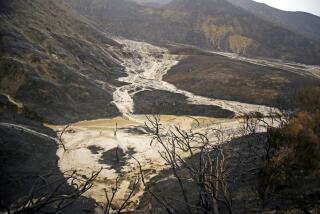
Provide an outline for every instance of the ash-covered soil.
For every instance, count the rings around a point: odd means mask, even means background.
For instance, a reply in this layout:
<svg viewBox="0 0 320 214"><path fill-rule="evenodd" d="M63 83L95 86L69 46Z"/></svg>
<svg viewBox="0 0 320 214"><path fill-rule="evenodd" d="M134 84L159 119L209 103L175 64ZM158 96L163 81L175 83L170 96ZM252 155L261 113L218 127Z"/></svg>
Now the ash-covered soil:
<svg viewBox="0 0 320 214"><path fill-rule="evenodd" d="M188 103L187 97L181 94L166 92L168 91L155 90L153 91L143 91L138 93L134 95L135 114L150 114L173 115L180 115L201 116L205 116L219 118L229 118L234 116L234 113L231 111L223 109L217 106L211 105L200 105L192 104Z"/></svg>
<svg viewBox="0 0 320 214"><path fill-rule="evenodd" d="M207 53L191 49L176 49L171 50L175 53L183 53L188 55L168 71L163 80L168 82L183 90L189 91L197 95L218 99L229 100L262 105L275 105L280 102L278 98L284 99L294 93L296 90L305 86L316 85L320 83L319 79L310 72L310 74L302 69L285 67L289 70L279 68L275 68L273 64L269 66L263 66L259 65L254 61L251 63L214 54Z"/></svg>
<svg viewBox="0 0 320 214"><path fill-rule="evenodd" d="M266 150L267 146L264 140L267 136L263 133L237 138L228 143L221 145L225 155L226 165L226 178L228 190L232 198L232 209L233 213L274 213L278 214L289 213L317 213L320 193L319 184L319 179L314 175L302 178L292 186L276 190L268 195L262 195L261 176L260 171L266 156ZM182 193L177 180L173 175L172 171L167 169L162 171L159 175L151 179L149 183L152 192L156 194L159 198L164 199L181 213L188 213L187 208L185 205ZM138 209L131 213L148 213L161 214L166 212L163 206L146 191L142 198ZM198 186L193 182L189 181L186 170L177 171L181 177L185 178L183 182L189 199L190 204L197 204L199 197ZM191 162L198 163L199 157L196 155L187 159ZM229 213L221 202L220 207L220 213ZM217 153L212 153L212 158L216 157Z"/></svg>
<svg viewBox="0 0 320 214"><path fill-rule="evenodd" d="M27 196L31 193L33 188L39 188L38 184L43 185L40 181L42 177L50 176L47 181L48 183L53 182L52 186L47 187L55 189L54 182L61 184L61 188L55 193L56 195L63 194L69 194L75 190L68 184L58 166L58 157L56 153L58 149L58 145L49 137L56 138L56 133L52 130L43 126L40 122L33 121L27 118L23 115L10 110L1 103L0 108L0 169L1 174L0 179L0 184L1 188L0 195L0 213L4 209L11 206L16 205L22 201ZM63 213L82 213L86 212L93 213L95 208L95 201L86 197L81 197L72 204L72 205L65 209ZM31 133L26 130L34 130L34 133ZM14 125L19 124L19 127Z"/></svg>

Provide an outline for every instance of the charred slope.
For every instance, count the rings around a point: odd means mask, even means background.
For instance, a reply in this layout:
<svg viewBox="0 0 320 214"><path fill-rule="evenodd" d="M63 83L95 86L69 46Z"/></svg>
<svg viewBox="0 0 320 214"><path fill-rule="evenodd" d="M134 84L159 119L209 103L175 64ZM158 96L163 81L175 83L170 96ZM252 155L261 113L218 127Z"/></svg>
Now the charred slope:
<svg viewBox="0 0 320 214"><path fill-rule="evenodd" d="M0 93L9 95L22 103L27 108L35 112L46 121L54 123L66 123L79 120L114 116L120 114L112 102L113 85L119 85L117 78L124 74L115 53L119 52L120 45L99 29L88 20L76 12L62 1L38 0L15 0L4 2L6 9L1 11L0 35L1 39L0 52Z"/></svg>
<svg viewBox="0 0 320 214"><path fill-rule="evenodd" d="M288 29L299 34L307 37L314 40L320 40L320 17L308 13L302 12L293 12L283 11L269 6L265 4L256 2L251 0L227 0L231 3L243 9L266 20L277 24L284 28Z"/></svg>
<svg viewBox="0 0 320 214"><path fill-rule="evenodd" d="M225 153L227 173L226 180L228 191L231 191L232 203L232 213L238 214L243 213L256 213L262 210L262 213L274 213L278 214L287 213L303 213L306 209L309 212L316 212L319 199L319 180L316 175L304 176L290 188L286 187L277 189L275 193L266 196L261 194L262 190L261 185L261 166L265 160L266 150L266 144L262 142L257 143L257 139L265 139L266 135L260 134L257 134L233 139L231 142L220 145ZM179 182L171 170L164 170L161 174L151 179L149 186L154 194L161 199L166 199L166 203L180 212L178 213L188 213L188 208L185 203L181 189L179 186ZM146 213L163 214L167 213L161 204L147 191L143 196L140 203L139 208L135 213ZM187 169L182 168L178 175L182 180L190 204L195 204L199 203L199 188L192 180L191 176L189 177ZM199 153L186 160L193 164L199 164ZM219 213L230 213L221 201ZM217 158L217 152L212 152L212 159Z"/></svg>
<svg viewBox="0 0 320 214"><path fill-rule="evenodd" d="M98 23L109 31L133 39L137 39L155 42L169 42L167 41L196 45L200 47L218 49L224 51L229 51L248 56L255 56L275 58L300 62L311 64L319 64L320 54L320 44L316 42L280 26L278 24L262 18L228 2L227 0L175 0L168 4L160 8L148 7L136 4L131 1L121 0L96 1L80 0L68 0L71 5L83 14Z"/></svg>
<svg viewBox="0 0 320 214"><path fill-rule="evenodd" d="M11 104L4 96L0 96L0 151L0 169L1 173L0 180L1 189L0 194L0 213L6 213L5 208L12 208L16 206L20 207L35 189L43 187L43 183L39 182L40 178L48 176L46 182L52 182L52 186L48 184L47 191L51 191L53 197L60 195L67 195L75 192L74 187L70 186L58 166L58 157L56 154L58 146L51 138L55 138L56 134L50 129L44 126L31 115L21 111ZM74 198L74 203L66 209L63 210L63 213L93 213L95 208L95 201L84 197ZM14 127L15 124L48 137L42 137L28 132L20 128ZM49 204L44 205L42 211L48 211L54 208ZM57 192L53 192L54 188L57 188Z"/></svg>
<svg viewBox="0 0 320 214"><path fill-rule="evenodd" d="M169 3L172 0L160 0L162 1L154 0L131 0L133 1L139 4L140 4L153 7L160 7L165 4Z"/></svg>
<svg viewBox="0 0 320 214"><path fill-rule="evenodd" d="M282 101L289 97L299 89L307 86L318 85L320 80L307 72L291 70L291 71L281 68L273 67L272 64L263 66L239 60L232 59L207 52L204 52L183 48L174 47L169 49L175 53L180 53L186 56L164 76L164 80L174 85L180 89L189 91L197 95L218 99L239 101L240 102L272 106L280 105Z"/></svg>

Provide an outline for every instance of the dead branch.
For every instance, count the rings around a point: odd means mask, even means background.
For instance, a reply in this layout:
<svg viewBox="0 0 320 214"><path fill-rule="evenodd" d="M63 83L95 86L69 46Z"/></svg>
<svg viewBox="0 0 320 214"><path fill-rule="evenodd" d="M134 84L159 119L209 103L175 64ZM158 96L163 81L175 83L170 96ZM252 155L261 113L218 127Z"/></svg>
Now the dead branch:
<svg viewBox="0 0 320 214"><path fill-rule="evenodd" d="M63 142L63 136L64 134L71 125L72 124L68 124L68 125L64 127L60 133L60 134L58 138L59 143L63 148L65 152L67 150L65 144Z"/></svg>
<svg viewBox="0 0 320 214"><path fill-rule="evenodd" d="M220 206L224 205L228 212L228 213L232 213L232 201L231 196L228 190L228 186L226 180L227 175L226 164L226 159L221 146L219 145L228 141L234 137L230 135L226 137L226 133L220 129L213 129L204 134L195 132L195 134L192 129L188 131L182 130L179 126L175 126L173 130L168 130L165 134L159 132L160 120L157 116L152 117L148 117L147 129L153 137L153 141L161 145L162 151L159 151L159 153L169 166L178 183L183 200L181 203L185 205L189 213L199 212L219 214ZM187 172L188 179L199 187L199 202L196 204L192 204L186 191L184 183L186 179L180 172ZM172 204L168 205L165 198L162 198L151 191L151 189L145 184L147 191L170 213L176 210ZM209 134L216 137L217 141L215 145L211 144L208 137ZM197 154L199 158L197 162L193 159ZM190 158L184 158L187 153ZM142 173L141 166L140 166L140 170Z"/></svg>
<svg viewBox="0 0 320 214"><path fill-rule="evenodd" d="M109 196L109 194L107 190L105 188L105 194L107 201L104 212L105 214L109 214L113 212L120 214L123 210L125 210L131 203L130 199L131 200L133 196L135 191L139 188L140 182L140 178L138 175L134 180L132 184L132 186L129 193L124 199L122 203L118 206L120 207L116 209L118 210L114 210L111 208L115 207L114 200L119 190L119 184L120 178L118 177L116 178L116 182L114 186L112 187L111 188L111 196Z"/></svg>
<svg viewBox="0 0 320 214"><path fill-rule="evenodd" d="M139 160L135 158L135 157L131 155L132 158L138 163L139 169L140 174L142 183L144 185L145 189L152 197L156 199L159 204L166 210L168 214L173 214L178 213L178 211L164 199L159 196L152 191L150 186L145 180L143 171L142 166Z"/></svg>
<svg viewBox="0 0 320 214"><path fill-rule="evenodd" d="M95 180L102 170L102 169L96 172L92 172L91 176L87 178L78 175L76 171L68 171L63 174L64 178L61 178L61 175L51 174L40 176L36 179L31 188L28 195L12 205L8 213L12 213L16 214L23 213L47 213L51 214L56 213L64 209L72 204L81 196L90 189L91 189Z"/></svg>

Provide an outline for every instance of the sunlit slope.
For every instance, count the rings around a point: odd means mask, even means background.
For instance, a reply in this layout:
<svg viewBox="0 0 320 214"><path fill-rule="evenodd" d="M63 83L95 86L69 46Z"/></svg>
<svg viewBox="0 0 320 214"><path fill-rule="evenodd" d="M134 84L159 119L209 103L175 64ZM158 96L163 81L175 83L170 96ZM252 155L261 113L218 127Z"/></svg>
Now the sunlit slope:
<svg viewBox="0 0 320 214"><path fill-rule="evenodd" d="M136 39L155 42L176 42L195 45L204 48L217 49L223 51L228 51L248 56L275 58L294 61L309 64L319 64L320 60L320 48L319 43L298 34L280 26L277 24L266 20L232 4L225 0L175 0L161 8L157 7L148 7L135 4L131 1L119 0L99 1L79 0L68 0L68 2L82 14L95 21L101 26L111 32L136 40Z"/></svg>

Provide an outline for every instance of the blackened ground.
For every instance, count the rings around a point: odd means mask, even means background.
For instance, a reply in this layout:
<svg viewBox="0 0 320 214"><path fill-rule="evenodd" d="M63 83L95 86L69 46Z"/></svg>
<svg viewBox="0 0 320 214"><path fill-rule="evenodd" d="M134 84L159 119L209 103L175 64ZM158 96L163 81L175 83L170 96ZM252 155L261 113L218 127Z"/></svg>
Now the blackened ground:
<svg viewBox="0 0 320 214"><path fill-rule="evenodd" d="M8 207L23 197L27 196L32 188L32 186L36 180L39 180L39 176L51 174L53 179L56 181L58 180L63 184L61 190L65 195L73 191L73 188L68 185L58 167L58 157L56 156L57 144L51 140L39 137L11 127L6 127L0 126L0 184L1 188L0 195L0 211L1 213L3 208ZM55 133L38 122L32 121L21 115L7 109L2 105L0 108L0 122L12 123L22 125L37 132L44 133L55 138ZM95 202L91 199L80 197L76 202L60 213L93 213L95 206ZM58 194L63 194L59 190Z"/></svg>
<svg viewBox="0 0 320 214"><path fill-rule="evenodd" d="M290 187L285 189L277 190L270 195L266 197L266 201L261 199L260 170L265 159L266 151L265 135L258 134L239 138L222 146L225 155L226 165L226 177L229 191L232 197L232 207L233 213L258 213L263 210L267 212L276 213L293 213L284 211L297 211L295 213L302 213L306 210L312 211L317 209L317 204L319 204L319 199L320 191L318 178L312 175L307 178L302 178L300 183L294 187ZM174 177L171 170L164 170L161 174L150 181L151 189L158 197L164 198L181 213L187 213L187 207L180 201L184 201L178 182ZM167 212L164 209L149 193L145 193L141 201L139 209L132 213L146 213L163 214ZM193 204L197 204L199 197L197 186L188 179L184 179L185 187L189 201ZM220 213L228 213L223 204L220 204ZM185 170L180 170L179 174L185 178L188 175ZM194 164L199 158L195 155L192 159ZM213 152L212 157L217 156Z"/></svg>
<svg viewBox="0 0 320 214"><path fill-rule="evenodd" d="M78 121L118 116L119 112L115 105L111 103L113 99L113 86L122 85L116 80L121 76L125 75L123 68L117 61L116 53L121 54L121 46L99 30L92 23L78 15L63 1L39 0L18 0L16 1L4 1L5 11L1 7L0 34L1 39L0 50L0 94L4 93L19 101L42 118L51 123L58 124L64 124Z"/></svg>
<svg viewBox="0 0 320 214"><path fill-rule="evenodd" d="M320 81L311 77L307 77L283 70L270 67L256 65L231 59L217 55L211 55L197 51L181 50L186 52L189 56L183 59L164 76L164 80L174 85L178 88L189 91L197 95L213 98L238 101L247 103L269 105L275 105L279 102L279 98L289 97L293 93L301 87L320 84ZM179 52L177 49L172 51Z"/></svg>
<svg viewBox="0 0 320 214"><path fill-rule="evenodd" d="M205 116L220 118L224 118L233 117L234 113L230 111L221 108L217 106L201 105L188 104L187 99L184 95L158 90L152 91L143 91L138 93L133 97L135 106L135 114L154 114L177 115Z"/></svg>

